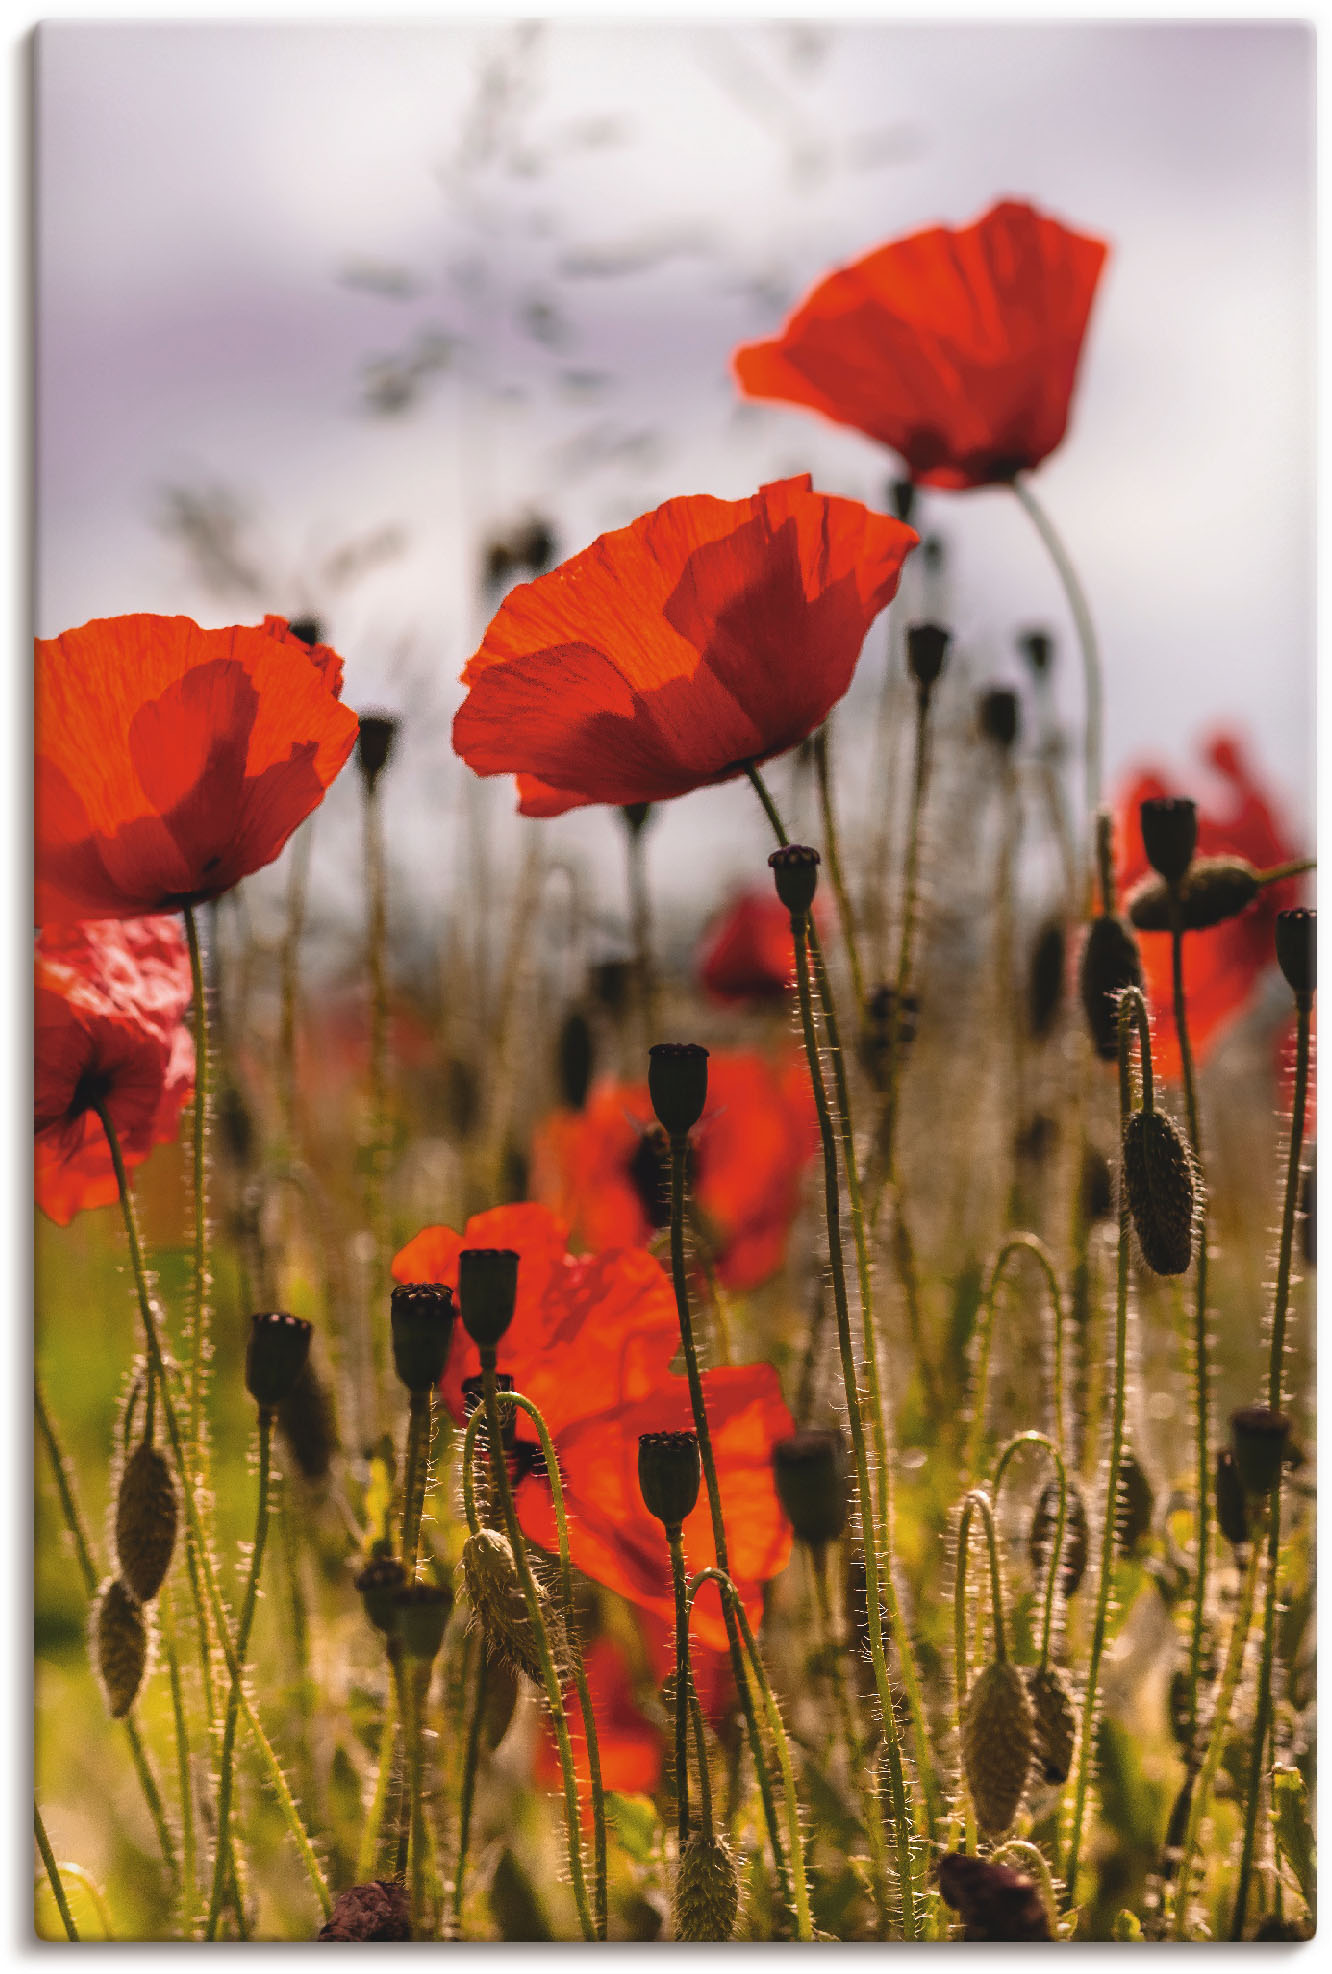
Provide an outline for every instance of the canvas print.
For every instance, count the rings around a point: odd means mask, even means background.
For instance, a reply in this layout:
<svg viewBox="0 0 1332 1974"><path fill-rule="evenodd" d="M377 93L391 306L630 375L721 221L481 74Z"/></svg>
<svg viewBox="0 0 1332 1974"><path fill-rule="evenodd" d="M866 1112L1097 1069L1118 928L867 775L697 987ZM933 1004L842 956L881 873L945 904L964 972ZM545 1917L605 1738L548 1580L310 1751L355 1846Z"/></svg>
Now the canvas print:
<svg viewBox="0 0 1332 1974"><path fill-rule="evenodd" d="M1295 23L550 21L57 22L35 34L35 1935L65 1942L1298 1942L1316 1930L1314 1600L1316 1235L1312 28Z"/></svg>

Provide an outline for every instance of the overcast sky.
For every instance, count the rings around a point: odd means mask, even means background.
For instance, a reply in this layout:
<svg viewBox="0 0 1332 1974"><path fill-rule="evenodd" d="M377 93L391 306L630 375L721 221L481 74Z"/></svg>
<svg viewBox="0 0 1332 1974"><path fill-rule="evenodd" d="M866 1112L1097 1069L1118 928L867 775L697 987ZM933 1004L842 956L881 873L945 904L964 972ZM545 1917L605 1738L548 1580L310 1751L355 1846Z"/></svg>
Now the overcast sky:
<svg viewBox="0 0 1332 1974"><path fill-rule="evenodd" d="M486 621L474 574L484 536L532 506L550 514L566 553L676 492L748 493L764 478L811 469L817 485L880 503L892 461L868 441L791 407L740 405L727 369L734 344L774 331L807 286L830 267L921 224L970 221L1000 196L1024 197L1111 244L1068 438L1035 482L1084 576L1104 646L1111 773L1145 757L1183 768L1198 738L1222 726L1242 733L1299 831L1313 830L1313 31L1295 24L891 25L546 25L525 44L505 25L92 23L47 24L38 43L38 633L129 610L182 611L214 624L318 606L347 662L347 699L400 706L413 720L391 794L398 855L419 868L457 823L464 779L447 748L458 673ZM949 540L954 626L979 677L1011 671L1014 627L1067 621L1048 562L1010 495L935 496L924 519ZM744 789L679 802L651 836L654 880L670 894L706 840L721 874L764 846ZM212 591L161 523L169 487L234 502L253 599ZM335 551L369 536L400 551L340 585ZM553 840L600 854L606 821L593 813L555 824ZM353 790L334 790L321 870L354 828ZM498 851L511 841L506 789L485 797ZM367 410L366 379L411 398L394 412ZM1079 704L1070 648L1064 704Z"/></svg>

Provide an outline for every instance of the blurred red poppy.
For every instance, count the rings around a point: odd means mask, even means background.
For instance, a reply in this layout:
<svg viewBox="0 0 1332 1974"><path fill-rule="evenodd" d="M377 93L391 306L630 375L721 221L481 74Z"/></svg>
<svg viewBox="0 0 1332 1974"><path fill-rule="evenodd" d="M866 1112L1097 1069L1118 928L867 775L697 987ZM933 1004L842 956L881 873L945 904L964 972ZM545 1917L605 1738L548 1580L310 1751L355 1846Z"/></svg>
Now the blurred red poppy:
<svg viewBox="0 0 1332 1974"><path fill-rule="evenodd" d="M647 1719L637 1703L628 1654L620 1641L602 1633L585 1650L585 1668L597 1733L603 1787L609 1792L655 1794L661 1782L664 1742L662 1727ZM582 1717L575 1686L571 1683L565 1694L565 1708L575 1767L586 1812L590 1815L590 1781ZM538 1781L552 1790L560 1785L562 1774L553 1730L545 1718L534 1767Z"/></svg>
<svg viewBox="0 0 1332 1974"><path fill-rule="evenodd" d="M789 913L770 888L742 890L706 929L697 958L698 977L705 991L718 1003L735 1003L785 1005L794 981L794 950ZM815 917L822 918L821 903L816 900Z"/></svg>
<svg viewBox="0 0 1332 1974"><path fill-rule="evenodd" d="M1198 856L1239 855L1261 871L1291 861L1301 855L1266 791L1254 779L1240 741L1234 736L1218 735L1203 750L1212 781L1194 788L1146 769L1124 788L1116 809L1117 881L1123 894L1150 870L1142 841L1139 811L1142 801L1165 796L1193 795L1198 804ZM1201 1061L1250 999L1263 972L1275 963L1274 930L1277 913L1301 902L1304 881L1296 877L1265 887L1245 912L1207 931L1186 933L1183 942L1183 978L1194 1061ZM1170 934L1140 932L1144 986L1154 1021L1154 1063L1159 1075L1178 1080L1183 1068L1174 1021Z"/></svg>
<svg viewBox="0 0 1332 1974"><path fill-rule="evenodd" d="M191 999L191 970L184 936L176 919L163 917L121 921L105 920L47 929L39 935L35 971L35 1105L37 1205L58 1224L66 1226L78 1211L116 1200L118 1189L105 1132L94 1106L103 1103L114 1125L127 1168L142 1163L154 1146L175 1139L181 1112L194 1090L194 1043L182 1019Z"/></svg>
<svg viewBox="0 0 1332 1974"><path fill-rule="evenodd" d="M691 1208L707 1238L712 1262L723 1285L740 1292L757 1286L783 1265L790 1227L799 1204L803 1170L818 1144L810 1086L800 1058L776 1068L756 1052L713 1053L709 1065L707 1105L690 1141ZM606 1083L593 1090L583 1111L554 1112L533 1135L533 1188L571 1223L575 1236L591 1248L640 1245L669 1223L669 1172L665 1146L645 1083Z"/></svg>
<svg viewBox="0 0 1332 1974"><path fill-rule="evenodd" d="M660 1525L643 1507L637 1479L638 1438L645 1432L692 1429L688 1382L669 1370L679 1342L671 1284L653 1256L634 1250L567 1256L564 1225L546 1207L522 1205L494 1209L469 1220L463 1236L443 1227L427 1229L393 1259L395 1280L436 1280L456 1287L458 1255L464 1246L507 1247L521 1254L516 1312L499 1350L499 1367L540 1407L556 1446L565 1491L572 1559L585 1574L643 1608L673 1619L674 1605L668 1552ZM771 1446L792 1429L776 1373L768 1363L705 1371L703 1379L734 1581L756 1623L761 1612L760 1584L786 1566L791 1533L780 1510L771 1473ZM536 1434L520 1416L514 1465L519 1520L530 1539L553 1551L557 1545L551 1495L536 1457ZM451 1414L462 1420L462 1378L479 1370L479 1353L456 1324L441 1390ZM694 1570L715 1561L706 1492L684 1526L687 1561ZM715 1646L727 1643L719 1599L710 1589L699 1599L697 1635Z"/></svg>
<svg viewBox="0 0 1332 1974"><path fill-rule="evenodd" d="M679 497L596 542L548 574L510 591L462 675L469 693L453 724L453 748L478 774L516 773L522 814L550 816L590 803L629 804L667 799L724 779L793 745L815 730L848 687L868 627L896 592L903 561L918 539L910 529L849 500L815 493L808 475L763 487L744 501L722 501L706 495Z"/></svg>
<svg viewBox="0 0 1332 1974"><path fill-rule="evenodd" d="M968 228L933 227L888 244L826 277L797 308L778 338L741 347L732 359L741 390L750 397L804 404L895 449L922 484L957 490L1008 482L1052 453L1065 434L1080 353L1107 247L1102 241L1076 233L1025 204L1004 200Z"/></svg>
<svg viewBox="0 0 1332 1974"><path fill-rule="evenodd" d="M333 651L304 644L276 617L257 627L204 630L188 619L133 615L90 622L53 640L36 640L36 915L39 922L154 913L209 900L277 857L292 832L317 804L351 752L357 733L357 717L335 697L342 665Z"/></svg>

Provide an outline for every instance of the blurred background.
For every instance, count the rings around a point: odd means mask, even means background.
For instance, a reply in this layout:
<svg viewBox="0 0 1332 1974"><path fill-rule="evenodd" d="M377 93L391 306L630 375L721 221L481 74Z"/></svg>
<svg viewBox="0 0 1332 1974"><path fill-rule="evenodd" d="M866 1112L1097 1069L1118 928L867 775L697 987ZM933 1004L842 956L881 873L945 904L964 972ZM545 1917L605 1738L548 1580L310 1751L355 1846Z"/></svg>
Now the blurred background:
<svg viewBox="0 0 1332 1974"><path fill-rule="evenodd" d="M37 39L37 632L123 611L185 612L208 624L314 613L347 661L346 699L403 715L400 751L384 792L399 936L432 932L460 899L479 850L501 871L523 841L507 780L478 785L448 746L459 673L509 581L682 491L741 497L765 479L810 470L818 486L883 506L895 462L869 441L796 409L742 402L728 372L735 345L774 332L811 283L832 267L923 224L969 222L1002 195L1024 198L1111 244L1067 438L1034 483L1082 574L1104 644L1109 785L1144 763L1197 785L1199 743L1219 730L1241 736L1297 841L1313 833L1313 28L1292 23L588 25L558 20L523 24L45 23ZM1063 600L1041 546L1009 494L926 497L916 523L944 545L944 607L973 682L1024 683L1014 634L1046 624L1059 641L1055 702L1078 749L1079 667ZM664 938L696 935L706 908L692 897L702 853L713 893L767 852L763 822L743 783L668 806L647 839ZM318 815L313 870L314 946L358 900L359 794L345 775ZM623 845L597 810L540 825L547 848L622 887ZM857 703L877 700L887 633L879 625L841 721L846 772L883 773L857 746ZM281 867L246 889L281 901Z"/></svg>

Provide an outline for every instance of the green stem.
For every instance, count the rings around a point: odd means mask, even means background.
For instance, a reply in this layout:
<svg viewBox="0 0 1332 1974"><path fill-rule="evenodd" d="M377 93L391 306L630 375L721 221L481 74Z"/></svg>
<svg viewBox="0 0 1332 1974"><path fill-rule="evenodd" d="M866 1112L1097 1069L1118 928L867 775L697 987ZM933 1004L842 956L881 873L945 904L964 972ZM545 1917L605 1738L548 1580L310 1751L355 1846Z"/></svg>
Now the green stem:
<svg viewBox="0 0 1332 1974"><path fill-rule="evenodd" d="M1194 1071L1183 976L1183 938L1176 885L1171 892L1172 995L1174 1019L1180 1050L1191 1148L1197 1181L1198 1213L1198 1247L1195 1267L1193 1325L1196 1481L1198 1496L1197 1528L1188 1690L1189 1767L1195 1766L1199 1695L1206 1642L1205 1612L1210 1543L1209 1376L1207 1312L1208 1238L1205 1194L1202 1187L1202 1150Z"/></svg>
<svg viewBox="0 0 1332 1974"><path fill-rule="evenodd" d="M177 1755L178 1786L180 1795L183 1874L181 1891L183 1928L187 1938L193 1936L197 1890L193 1795L189 1743L171 1592L165 1588L160 1603L162 1633L167 1660Z"/></svg>
<svg viewBox="0 0 1332 1974"><path fill-rule="evenodd" d="M714 1833L714 1821L712 1788L704 1722L691 1670L689 1685L689 1702L695 1740L696 1765L699 1783L700 1805L700 1826L704 1836L711 1839Z"/></svg>
<svg viewBox="0 0 1332 1974"><path fill-rule="evenodd" d="M424 1757L423 1741L425 1704L429 1680L429 1666L422 1667L414 1660L407 1663L405 1682L408 1701L407 1739L408 1753L408 1799L410 1807L411 1907L412 1937L418 1941L426 1932L426 1877L427 1855L423 1793Z"/></svg>
<svg viewBox="0 0 1332 1974"><path fill-rule="evenodd" d="M478 1658L473 1703L461 1779L458 1818L458 1851L453 1890L453 1929L456 1936L461 1936L463 1904L464 1871L470 1837L471 1821L485 1707L488 1659L484 1637L477 1638Z"/></svg>
<svg viewBox="0 0 1332 1974"><path fill-rule="evenodd" d="M402 1553L410 1584L417 1581L421 1525L426 1490L433 1414L433 1392L429 1391L410 1393L409 1423L405 1467Z"/></svg>
<svg viewBox="0 0 1332 1974"><path fill-rule="evenodd" d="M1078 637L1083 664L1086 705L1085 736L1085 804L1088 815L1095 815L1100 803L1102 748L1102 673L1095 630L1085 592L1061 540L1024 476L1013 480L1013 493L1030 519L1051 558L1063 588Z"/></svg>
<svg viewBox="0 0 1332 1974"><path fill-rule="evenodd" d="M1013 1458L1025 1446L1039 1445L1047 1450L1055 1466L1059 1497L1055 1534L1048 1566L1043 1614L1039 1666L1044 1669L1050 1655L1056 1587L1059 1579L1067 1512L1067 1472L1061 1450L1049 1437L1036 1431L1025 1431L1014 1438L1003 1450L996 1464L991 1487L992 1499L997 1509L1002 1484Z"/></svg>
<svg viewBox="0 0 1332 1974"><path fill-rule="evenodd" d="M78 1942L79 1935L69 1907L59 1869L46 1833L40 1811L34 1802L34 1826L36 1839L56 1905L68 1939L72 1942Z"/></svg>
<svg viewBox="0 0 1332 1974"><path fill-rule="evenodd" d="M652 951L650 895L647 878L645 840L648 826L647 821L636 828L624 817L627 852L628 878L634 958L643 1046L646 1050L656 1038L658 1013L657 983Z"/></svg>
<svg viewBox="0 0 1332 1974"><path fill-rule="evenodd" d="M688 1716L688 1699L691 1683L686 1575L681 1526L677 1524L665 1529L670 1552L675 1605L676 1651L674 1710L678 1842L682 1854L689 1837Z"/></svg>
<svg viewBox="0 0 1332 1974"><path fill-rule="evenodd" d="M845 1746L850 1774L857 1776L862 1808L862 1823L871 1854L871 1871L878 1921L886 1936L891 1920L891 1900L887 1852L878 1799L856 1732L846 1676L844 1643L838 1637L833 1617L829 1578L829 1553L827 1544L820 1544L809 1551L820 1633L833 1687L835 1706Z"/></svg>
<svg viewBox="0 0 1332 1974"><path fill-rule="evenodd" d="M206 1426L204 1416L204 1380L208 1354L209 1304L211 1269L207 1191L208 1112L211 1100L207 998L197 923L193 907L186 904L183 913L190 959L194 1015L195 1083L193 1141L194 1264L194 1298L188 1390L187 1421L189 1464L182 1477L185 1487L206 1496L208 1486Z"/></svg>
<svg viewBox="0 0 1332 1974"><path fill-rule="evenodd" d="M254 1541L235 1642L235 1663L225 1722L219 1776L215 1868L204 1938L215 1940L224 1898L230 1843L230 1830L234 1777L234 1756L240 1704L240 1689L257 1602L269 1517L269 1491L272 1435L275 1413L261 1406L258 1417L258 1495Z"/></svg>
<svg viewBox="0 0 1332 1974"><path fill-rule="evenodd" d="M1009 1237L1000 1249L991 1268L978 1313L975 1397L965 1459L965 1472L970 1478L977 1474L986 1430L989 1374L994 1320L994 1301L999 1282L1010 1260L1020 1254L1030 1254L1037 1262L1046 1281L1055 1317L1055 1352L1053 1408L1057 1442L1063 1443L1064 1343L1064 1313L1063 1300L1053 1261L1044 1243L1035 1234L1023 1233Z"/></svg>
<svg viewBox="0 0 1332 1974"><path fill-rule="evenodd" d="M858 1021L863 1021L866 1002L865 984L859 951L854 911L846 886L841 861L829 763L831 714L815 734L814 751L826 860L833 889L850 972Z"/></svg>
<svg viewBox="0 0 1332 1974"><path fill-rule="evenodd" d="M1273 1715L1272 1698L1281 1531L1281 1476L1279 1472L1270 1497L1263 1635L1253 1745L1249 1774L1239 1880L1231 1938L1242 1939L1256 1840L1259 1801L1261 1796L1264 1747ZM1295 1084L1269 1359L1268 1403L1273 1412L1281 1409L1286 1327L1290 1294L1294 1226L1299 1187L1309 1075L1312 996L1298 994Z"/></svg>
<svg viewBox="0 0 1332 1974"><path fill-rule="evenodd" d="M380 1753L374 1793L357 1856L357 1877L360 1882L367 1882L375 1873L382 1832L393 1784L394 1754L400 1716L397 1675L390 1656L390 1677L380 1737Z"/></svg>
<svg viewBox="0 0 1332 1974"><path fill-rule="evenodd" d="M903 875L902 917L894 992L893 1022L889 1042L884 1099L879 1129L880 1193L896 1180L897 1126L902 1062L905 1044L906 1001L911 985L919 911L921 833L930 763L930 717L932 690L918 687L913 759L913 777Z"/></svg>
<svg viewBox="0 0 1332 1974"><path fill-rule="evenodd" d="M304 923L315 818L310 817L295 835L288 874L286 923L280 953L281 1009L278 1056L279 1066L279 1087L285 1139L294 1157L299 1146L297 1080L297 1039L300 991L299 962Z"/></svg>

